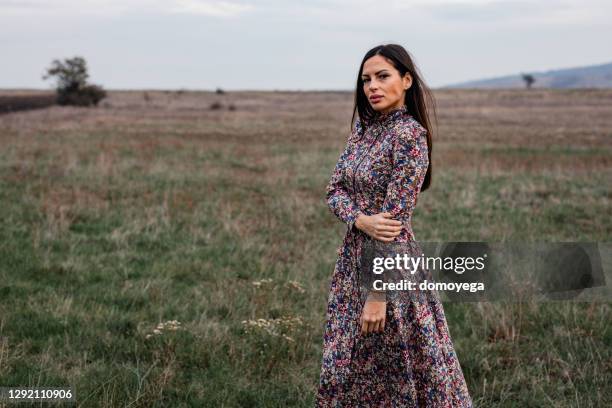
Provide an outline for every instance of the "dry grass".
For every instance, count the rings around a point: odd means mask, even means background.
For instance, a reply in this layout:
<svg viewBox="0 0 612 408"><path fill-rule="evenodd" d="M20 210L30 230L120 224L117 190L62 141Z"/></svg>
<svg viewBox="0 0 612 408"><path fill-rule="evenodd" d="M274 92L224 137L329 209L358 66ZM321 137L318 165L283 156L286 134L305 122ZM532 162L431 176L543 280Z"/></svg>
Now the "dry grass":
<svg viewBox="0 0 612 408"><path fill-rule="evenodd" d="M320 347L329 280L344 228L326 209L323 190L348 135L353 97L343 92L231 92L221 95L207 92L112 91L99 108L57 107L0 115L0 234L0 314L0 384L75 384L82 406L168 406L184 404L216 406L311 406L320 366ZM450 91L436 91L439 117L433 152L434 177L431 189L420 197L413 221L414 234L422 241L517 240L525 241L608 240L612 231L609 181L612 171L612 91ZM477 406L603 406L611 396L604 386L610 371L609 304L446 304L449 326ZM184 329L146 338L161 321L181 321ZM282 332L268 330L294 318L301 322ZM261 322L258 329L244 331L243 321ZM214 102L226 107L211 111Z"/></svg>

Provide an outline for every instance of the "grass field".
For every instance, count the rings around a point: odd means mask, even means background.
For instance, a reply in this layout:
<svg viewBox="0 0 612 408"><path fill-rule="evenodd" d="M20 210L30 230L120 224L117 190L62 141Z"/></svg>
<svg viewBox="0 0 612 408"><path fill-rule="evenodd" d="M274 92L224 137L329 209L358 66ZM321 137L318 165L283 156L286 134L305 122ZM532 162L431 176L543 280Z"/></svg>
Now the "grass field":
<svg viewBox="0 0 612 408"><path fill-rule="evenodd" d="M319 377L323 328L329 283L345 227L329 213L323 191L348 135L353 95L339 92L255 92L225 93L114 91L97 109L58 107L0 115L0 386L73 386L79 406L114 407L202 406L207 407L312 407ZM612 91L461 91L437 91L439 122L433 153L433 186L420 196L412 225L418 241L609 241L612 234ZM477 407L600 407L612 405L612 334L609 303L445 303L449 327L474 401ZM214 101L237 109L209 109Z"/></svg>

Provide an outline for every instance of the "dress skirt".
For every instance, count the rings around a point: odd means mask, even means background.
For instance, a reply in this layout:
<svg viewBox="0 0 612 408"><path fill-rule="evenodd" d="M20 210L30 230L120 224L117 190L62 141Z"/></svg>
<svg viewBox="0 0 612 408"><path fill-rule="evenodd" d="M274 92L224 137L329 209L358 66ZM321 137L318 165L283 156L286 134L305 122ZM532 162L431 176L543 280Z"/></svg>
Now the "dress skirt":
<svg viewBox="0 0 612 408"><path fill-rule="evenodd" d="M358 262L365 236L354 230L348 231L342 246L338 251L338 256L331 282L324 337L322 366L316 403L316 407L472 407L472 403L458 359L451 340L442 304L436 292L429 292L425 299L418 300L406 296L399 301L387 301L384 332L362 335L359 320L365 300L358 281Z"/></svg>

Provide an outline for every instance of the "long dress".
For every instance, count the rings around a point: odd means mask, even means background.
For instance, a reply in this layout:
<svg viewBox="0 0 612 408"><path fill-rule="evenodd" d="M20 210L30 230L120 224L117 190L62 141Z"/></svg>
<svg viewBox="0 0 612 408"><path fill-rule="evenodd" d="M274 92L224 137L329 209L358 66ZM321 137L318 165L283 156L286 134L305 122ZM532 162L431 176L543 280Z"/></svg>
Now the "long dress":
<svg viewBox="0 0 612 408"><path fill-rule="evenodd" d="M449 332L442 304L436 295L426 302L408 301L398 303L387 301L385 327L382 333L361 334L359 320L364 303L356 278L364 241L370 238L353 225L360 212L369 215L390 211L393 219L403 221L402 230L394 242L415 242L410 220L429 164L426 130L403 106L379 115L364 126L357 120L348 139L347 144L336 165L326 191L327 202L332 213L347 225L345 237L337 252L338 256L331 282L327 306L327 320L324 332L322 365L316 403L318 407L472 407L472 401Z"/></svg>

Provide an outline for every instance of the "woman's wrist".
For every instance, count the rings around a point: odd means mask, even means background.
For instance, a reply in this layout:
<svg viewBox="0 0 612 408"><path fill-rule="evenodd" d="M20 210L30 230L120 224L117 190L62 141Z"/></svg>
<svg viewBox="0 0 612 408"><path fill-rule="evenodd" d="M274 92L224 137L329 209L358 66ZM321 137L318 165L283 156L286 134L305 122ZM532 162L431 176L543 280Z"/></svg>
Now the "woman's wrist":
<svg viewBox="0 0 612 408"><path fill-rule="evenodd" d="M380 291L370 290L367 297L367 300L374 301L386 301L386 292L384 291Z"/></svg>
<svg viewBox="0 0 612 408"><path fill-rule="evenodd" d="M363 219L364 214L361 212L359 212L356 217L355 220L355 224L354 222L355 227L361 230Z"/></svg>

